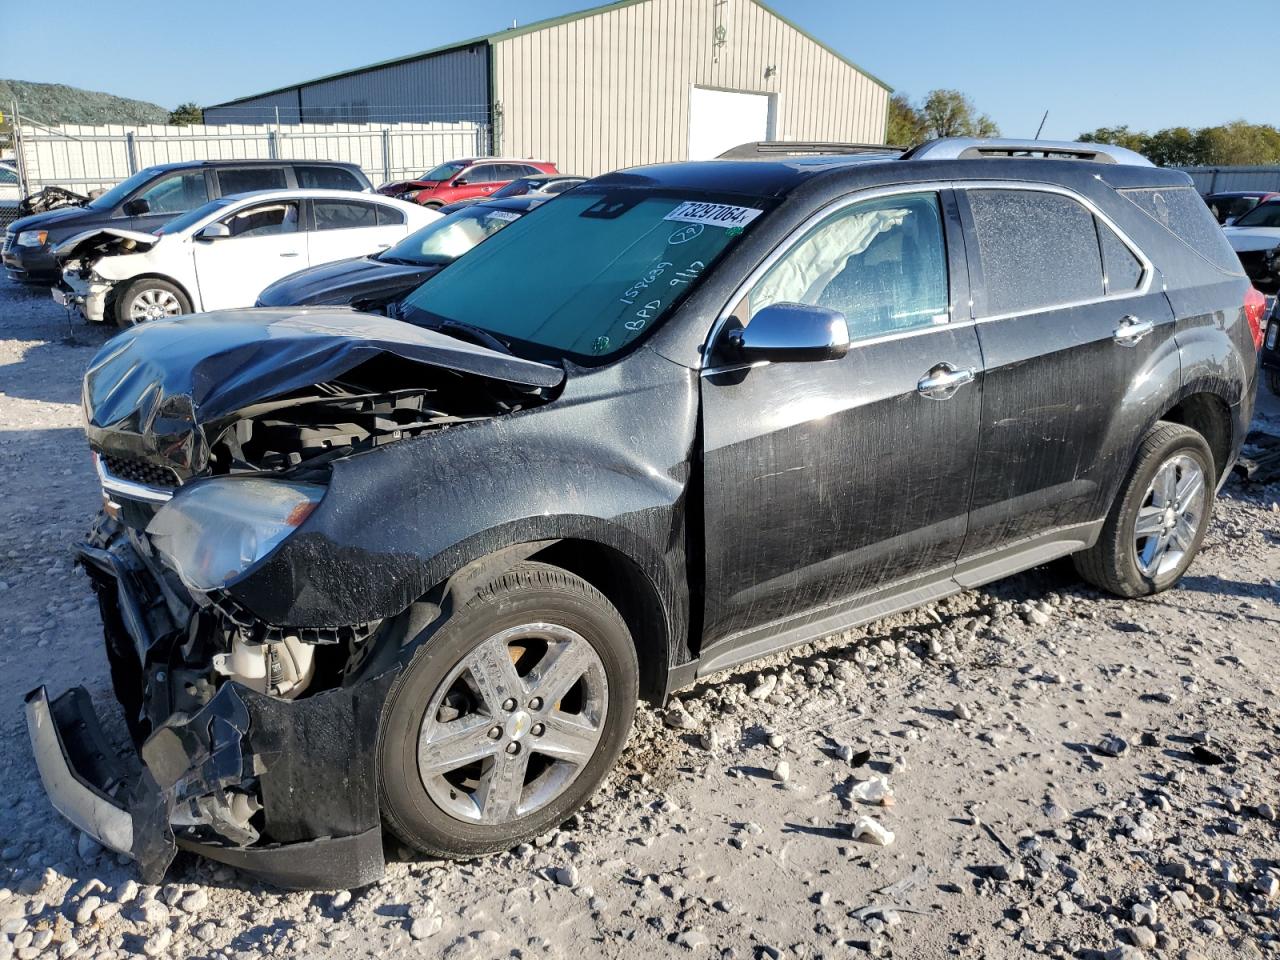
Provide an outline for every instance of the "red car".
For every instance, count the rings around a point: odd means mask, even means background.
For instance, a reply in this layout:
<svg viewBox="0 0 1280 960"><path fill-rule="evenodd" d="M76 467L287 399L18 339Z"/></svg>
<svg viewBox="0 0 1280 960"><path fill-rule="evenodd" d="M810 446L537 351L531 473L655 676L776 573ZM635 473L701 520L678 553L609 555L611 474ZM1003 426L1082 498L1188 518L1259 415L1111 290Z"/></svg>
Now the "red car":
<svg viewBox="0 0 1280 960"><path fill-rule="evenodd" d="M543 161L487 157L455 160L442 164L424 174L420 179L387 183L377 189L379 193L400 198L433 208L459 200L486 197L516 179L541 174L554 174L559 172L554 164Z"/></svg>

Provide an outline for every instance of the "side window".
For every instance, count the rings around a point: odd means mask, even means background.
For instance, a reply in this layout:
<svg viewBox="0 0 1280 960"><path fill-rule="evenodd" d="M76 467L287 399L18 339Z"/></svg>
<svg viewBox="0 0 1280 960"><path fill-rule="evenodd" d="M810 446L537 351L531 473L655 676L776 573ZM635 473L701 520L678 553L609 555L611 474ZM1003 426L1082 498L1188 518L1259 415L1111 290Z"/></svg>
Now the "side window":
<svg viewBox="0 0 1280 960"><path fill-rule="evenodd" d="M1207 207L1191 186L1183 187L1122 189L1117 192L1132 202L1207 260L1222 270L1234 274L1244 273L1239 260L1222 230Z"/></svg>
<svg viewBox="0 0 1280 960"><path fill-rule="evenodd" d="M1093 214L1070 196L1031 190L970 190L967 196L973 215L986 290L988 315L1018 313L1094 299L1104 295L1102 262Z"/></svg>
<svg viewBox="0 0 1280 960"><path fill-rule="evenodd" d="M13 185L18 183L18 179L15 172L6 168L0 167L0 184Z"/></svg>
<svg viewBox="0 0 1280 960"><path fill-rule="evenodd" d="M1096 219L1096 224L1103 261L1105 287L1108 294L1119 294L1136 290L1141 284L1144 269L1141 262L1129 248L1106 223Z"/></svg>
<svg viewBox="0 0 1280 960"><path fill-rule="evenodd" d="M335 189L360 191L364 189L364 184L349 170L341 167L300 165L294 167L298 186L305 189Z"/></svg>
<svg viewBox="0 0 1280 960"><path fill-rule="evenodd" d="M208 202L209 198L203 171L196 171L166 177L152 184L134 198L146 200L151 214L177 214L189 211Z"/></svg>
<svg viewBox="0 0 1280 960"><path fill-rule="evenodd" d="M405 225L406 220L405 212L386 205L376 205L377 226Z"/></svg>
<svg viewBox="0 0 1280 960"><path fill-rule="evenodd" d="M275 203L251 208L241 211L221 221L227 225L233 238L248 238L273 236L294 233L298 228L298 205L295 201L287 203Z"/></svg>
<svg viewBox="0 0 1280 960"><path fill-rule="evenodd" d="M748 294L750 316L770 304L786 302L828 307L844 313L852 339L857 340L947 322L949 281L945 243L938 197L933 192L895 196L853 205L814 227L773 266Z"/></svg>
<svg viewBox="0 0 1280 960"><path fill-rule="evenodd" d="M497 165L493 164L480 164L470 168L465 172L464 177L471 184L479 184L495 182L500 179L496 174Z"/></svg>
<svg viewBox="0 0 1280 960"><path fill-rule="evenodd" d="M313 213L315 220L315 228L319 231L368 227L374 227L378 225L377 210L373 204L346 201L314 200L313 205Z"/></svg>
<svg viewBox="0 0 1280 960"><path fill-rule="evenodd" d="M260 190L283 189L287 186L284 168L260 167L237 169L221 169L217 172L222 196Z"/></svg>

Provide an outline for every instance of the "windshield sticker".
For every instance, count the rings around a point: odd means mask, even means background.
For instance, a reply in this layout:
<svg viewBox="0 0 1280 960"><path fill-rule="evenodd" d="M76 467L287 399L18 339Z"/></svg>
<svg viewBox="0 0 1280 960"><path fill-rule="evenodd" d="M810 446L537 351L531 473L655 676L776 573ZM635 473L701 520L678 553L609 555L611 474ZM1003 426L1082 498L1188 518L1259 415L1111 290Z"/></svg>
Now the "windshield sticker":
<svg viewBox="0 0 1280 960"><path fill-rule="evenodd" d="M507 222L513 222L519 219L521 214L511 211L499 210L489 211L486 215L486 219L493 220L497 220Z"/></svg>
<svg viewBox="0 0 1280 960"><path fill-rule="evenodd" d="M668 221L724 227L745 227L763 212L758 209L715 203L687 201L682 203L663 218Z"/></svg>
<svg viewBox="0 0 1280 960"><path fill-rule="evenodd" d="M702 234L705 228L701 224L696 224L683 227L672 233L668 240L668 245L674 245L686 243L696 238Z"/></svg>

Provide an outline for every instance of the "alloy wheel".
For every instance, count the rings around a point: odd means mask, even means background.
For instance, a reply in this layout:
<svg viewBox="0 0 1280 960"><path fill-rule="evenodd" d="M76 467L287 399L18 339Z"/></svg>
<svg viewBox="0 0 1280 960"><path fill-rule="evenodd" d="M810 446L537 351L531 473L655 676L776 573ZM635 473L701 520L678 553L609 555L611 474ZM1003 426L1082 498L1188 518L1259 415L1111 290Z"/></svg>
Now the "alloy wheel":
<svg viewBox="0 0 1280 960"><path fill-rule="evenodd" d="M131 322L136 323L179 315L181 311L181 305L177 297L173 292L160 288L147 288L137 294L130 305L129 315Z"/></svg>
<svg viewBox="0 0 1280 960"><path fill-rule="evenodd" d="M1206 485L1204 472L1196 459L1185 454L1178 454L1165 461L1155 474L1138 511L1134 531L1134 547L1138 568L1144 576L1153 579L1164 575L1177 568L1193 545L1205 512Z"/></svg>
<svg viewBox="0 0 1280 960"><path fill-rule="evenodd" d="M608 706L608 685L602 660L592 645L573 629L557 624L538 622L509 628L480 643L453 668L433 693L419 731L417 753L419 778L431 799L447 814L463 821L502 825L535 812L563 793L594 755L603 733Z"/></svg>

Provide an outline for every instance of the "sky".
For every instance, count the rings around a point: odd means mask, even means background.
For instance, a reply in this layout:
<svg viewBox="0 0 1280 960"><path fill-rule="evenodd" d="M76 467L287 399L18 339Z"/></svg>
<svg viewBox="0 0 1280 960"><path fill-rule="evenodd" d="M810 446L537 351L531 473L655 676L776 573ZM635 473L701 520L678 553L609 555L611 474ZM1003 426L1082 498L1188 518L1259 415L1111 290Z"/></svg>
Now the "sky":
<svg viewBox="0 0 1280 960"><path fill-rule="evenodd" d="M918 98L935 87L960 88L1010 136L1032 136L1047 109L1044 138L1067 139L1100 126L1127 125L1135 129L1210 125L1236 119L1280 125L1280 95L1265 38L1274 22L1277 0L1074 0L1068 4L1029 0L898 0L772 0L771 6L897 90ZM211 6L191 0L140 0L112 8L80 0L63 0L53 8L26 0L0 0L0 77L63 83L174 106L185 101L210 104L401 55L592 6L583 0L481 0L469 3L433 4L395 0L358 4L336 0L282 3L222 0Z"/></svg>

